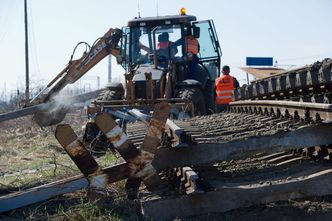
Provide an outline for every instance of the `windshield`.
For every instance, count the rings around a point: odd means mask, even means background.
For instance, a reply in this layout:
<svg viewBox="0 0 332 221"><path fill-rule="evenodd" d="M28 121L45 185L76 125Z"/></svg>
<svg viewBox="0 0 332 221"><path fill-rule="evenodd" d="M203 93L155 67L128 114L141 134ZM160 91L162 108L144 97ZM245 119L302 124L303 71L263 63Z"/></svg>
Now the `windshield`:
<svg viewBox="0 0 332 221"><path fill-rule="evenodd" d="M142 27L132 28L131 35L131 47L130 53L131 61L132 65L135 65L149 63L154 63L154 50L156 53L157 61L163 61L167 62L175 57L182 57L182 44L175 44L181 37L181 26L177 25L171 25L169 26L161 26L150 28Z"/></svg>

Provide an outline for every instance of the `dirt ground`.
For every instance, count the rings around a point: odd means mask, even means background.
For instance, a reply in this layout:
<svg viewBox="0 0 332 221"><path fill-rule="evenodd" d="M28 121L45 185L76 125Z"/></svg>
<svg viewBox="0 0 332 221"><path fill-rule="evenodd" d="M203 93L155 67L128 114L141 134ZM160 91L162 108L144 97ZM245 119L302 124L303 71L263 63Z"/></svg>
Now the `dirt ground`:
<svg viewBox="0 0 332 221"><path fill-rule="evenodd" d="M8 122L0 123L0 194L3 195L7 193L56 180L60 178L68 177L79 173L76 167L54 138L54 133L55 127L41 128L34 124L29 117L27 117ZM5 213L0 214L0 220L140 220L141 218L137 213L138 209L133 202L126 199L124 189L124 182L120 182L109 186L107 200L100 205L89 202L86 197L86 191L79 191L54 198L45 202L38 203L30 206ZM270 204L238 209L223 213L213 214L209 214L193 217L174 219L177 220L190 220L194 221L207 220L255 221L266 220L290 221L291 220L332 220L332 196L326 196L307 199L283 201ZM247 160L237 163L220 163L226 171L241 170L245 168L255 168L266 167L265 163L258 166L256 161ZM85 119L76 115L68 117L65 122L70 123L74 128L77 133L81 133L83 124ZM103 165L108 165L115 160L114 156L110 153L106 152L106 156L98 159Z"/></svg>
<svg viewBox="0 0 332 221"><path fill-rule="evenodd" d="M245 221L264 221L268 220L283 221L328 221L332 220L332 196L327 196L325 197L287 201L267 204L267 205L256 206L245 208L238 209L218 214L212 214L195 217L187 218L182 220L190 221L213 220Z"/></svg>

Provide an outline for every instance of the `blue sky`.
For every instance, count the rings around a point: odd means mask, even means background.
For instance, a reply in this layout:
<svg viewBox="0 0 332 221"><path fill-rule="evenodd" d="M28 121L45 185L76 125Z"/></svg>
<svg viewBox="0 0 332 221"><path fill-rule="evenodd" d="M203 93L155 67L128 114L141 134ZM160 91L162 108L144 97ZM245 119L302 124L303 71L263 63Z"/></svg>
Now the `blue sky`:
<svg viewBox="0 0 332 221"><path fill-rule="evenodd" d="M332 0L291 0L287 1L273 0L203 0L170 0L164 1L158 0L124 0L120 1L112 0L28 0L30 53L30 70L31 80L35 82L47 82L62 70L68 62L73 49L78 42L85 41L91 44L100 37L110 28L126 26L127 21L137 16L138 6L142 17L147 16L178 14L180 8L185 6L188 14L196 15L199 20L213 19L217 30L223 53L222 63L230 65L232 74L237 77L241 83L245 83L245 74L237 68L245 65L245 57L250 56L272 56L281 65L298 65L309 64L327 57L332 57L332 46L331 42L332 32ZM0 97L6 83L7 92L17 88L24 88L25 82L24 35L23 0L0 0ZM100 75L101 84L106 83L108 63L106 58L88 73L85 78L92 82ZM122 75L125 71L119 66L113 64L113 75ZM84 49L83 47L76 54L77 58Z"/></svg>

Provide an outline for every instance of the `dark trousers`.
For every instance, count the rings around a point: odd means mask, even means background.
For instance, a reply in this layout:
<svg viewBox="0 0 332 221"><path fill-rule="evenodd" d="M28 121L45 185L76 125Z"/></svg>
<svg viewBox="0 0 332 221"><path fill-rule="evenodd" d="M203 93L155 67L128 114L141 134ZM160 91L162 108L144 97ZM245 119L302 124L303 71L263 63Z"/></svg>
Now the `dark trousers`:
<svg viewBox="0 0 332 221"><path fill-rule="evenodd" d="M193 79L195 78L195 74L199 59L197 55L194 54L191 61L189 62L188 67L188 77L189 79Z"/></svg>
<svg viewBox="0 0 332 221"><path fill-rule="evenodd" d="M217 104L215 105L216 107L216 113L219 113L225 111L229 106L229 104Z"/></svg>

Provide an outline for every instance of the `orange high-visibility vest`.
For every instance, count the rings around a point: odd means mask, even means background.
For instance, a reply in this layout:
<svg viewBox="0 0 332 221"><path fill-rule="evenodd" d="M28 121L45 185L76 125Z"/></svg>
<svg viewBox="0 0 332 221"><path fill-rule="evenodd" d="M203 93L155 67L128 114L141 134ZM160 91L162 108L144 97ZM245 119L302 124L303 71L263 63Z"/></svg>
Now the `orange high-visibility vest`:
<svg viewBox="0 0 332 221"><path fill-rule="evenodd" d="M194 37L190 35L191 36L188 36L186 37L187 45L186 51L189 52L191 52L193 54L198 54L198 40Z"/></svg>
<svg viewBox="0 0 332 221"><path fill-rule="evenodd" d="M157 48L160 49L166 49L172 45L173 43L171 41L167 41L165 42L160 42L157 44Z"/></svg>
<svg viewBox="0 0 332 221"><path fill-rule="evenodd" d="M233 101L232 96L233 98L234 83L234 79L232 76L228 75L223 75L218 78L217 78L215 82L216 90L216 104L227 104Z"/></svg>

